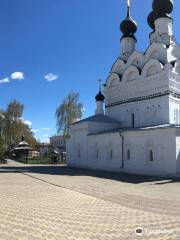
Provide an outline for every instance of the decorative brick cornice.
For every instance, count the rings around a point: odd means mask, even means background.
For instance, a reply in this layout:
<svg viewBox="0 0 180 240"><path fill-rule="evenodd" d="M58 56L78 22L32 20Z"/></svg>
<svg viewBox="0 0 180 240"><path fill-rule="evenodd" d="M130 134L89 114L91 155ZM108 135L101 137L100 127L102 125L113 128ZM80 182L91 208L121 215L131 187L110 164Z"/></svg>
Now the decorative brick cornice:
<svg viewBox="0 0 180 240"><path fill-rule="evenodd" d="M107 108L109 108L115 106L124 104L129 103L141 101L143 101L147 100L161 97L165 96L170 95L176 98L180 99L180 94L175 93L171 91L167 90L167 91L162 92L149 95L145 96L138 97L134 98L127 99L112 103L105 106Z"/></svg>

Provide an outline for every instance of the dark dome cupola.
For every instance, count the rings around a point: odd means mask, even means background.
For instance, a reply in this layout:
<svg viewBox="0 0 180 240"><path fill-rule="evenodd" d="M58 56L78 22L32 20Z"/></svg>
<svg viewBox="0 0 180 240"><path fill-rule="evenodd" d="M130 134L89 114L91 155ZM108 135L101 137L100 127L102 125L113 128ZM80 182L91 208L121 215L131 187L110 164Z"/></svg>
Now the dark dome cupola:
<svg viewBox="0 0 180 240"><path fill-rule="evenodd" d="M101 89L101 80L97 80L99 81L99 91L97 95L95 97L96 103L96 107L95 114L97 115L102 114L100 115L104 114L104 103L105 97L102 92Z"/></svg>
<svg viewBox="0 0 180 240"><path fill-rule="evenodd" d="M174 7L173 4L173 0L154 0L152 4L152 7L153 11L149 14L148 19L148 23L150 27L154 30L155 28L155 21L159 18L171 18L170 15L172 12Z"/></svg>
<svg viewBox="0 0 180 240"><path fill-rule="evenodd" d="M173 1L171 0L154 0L152 6L153 10L159 15L168 14L172 13L174 5L173 7Z"/></svg>
<svg viewBox="0 0 180 240"><path fill-rule="evenodd" d="M134 34L136 33L137 29L137 25L136 23L131 16L130 11L130 4L129 2L127 9L127 18L126 16L125 20L122 21L120 25L120 29L123 34L122 38L126 37L130 37L135 38Z"/></svg>
<svg viewBox="0 0 180 240"><path fill-rule="evenodd" d="M131 7L130 0L127 0L127 14L126 18L122 21L120 25L120 29L122 33L121 42L121 58L125 61L127 61L130 56L135 50L135 46L137 41L135 36L134 34L136 33L137 29L137 25L136 23L131 16Z"/></svg>
<svg viewBox="0 0 180 240"><path fill-rule="evenodd" d="M102 101L102 103L105 99L104 95L102 94L101 89L98 94L97 94L95 98L97 102L98 101Z"/></svg>
<svg viewBox="0 0 180 240"><path fill-rule="evenodd" d="M156 12L152 11L149 15L147 20L150 27L154 30L155 28L155 24L154 24L157 19L158 19L158 14L157 16Z"/></svg>

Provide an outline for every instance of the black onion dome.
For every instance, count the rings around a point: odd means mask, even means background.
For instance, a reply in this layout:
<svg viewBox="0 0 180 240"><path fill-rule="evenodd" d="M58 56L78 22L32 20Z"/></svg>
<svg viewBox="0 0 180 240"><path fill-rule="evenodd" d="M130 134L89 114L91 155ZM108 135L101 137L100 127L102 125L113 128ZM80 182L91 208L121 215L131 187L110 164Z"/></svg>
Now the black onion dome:
<svg viewBox="0 0 180 240"><path fill-rule="evenodd" d="M127 36L128 35L135 34L137 30L137 25L135 21L129 16L127 17L126 18L123 22L122 20L122 23L120 25L121 32L125 35Z"/></svg>
<svg viewBox="0 0 180 240"><path fill-rule="evenodd" d="M105 98L101 91L101 89L98 94L97 94L95 98L97 102L98 101L104 101Z"/></svg>
<svg viewBox="0 0 180 240"><path fill-rule="evenodd" d="M156 13L161 15L162 13L162 15L165 14L170 14L173 10L173 0L154 0L152 6L153 9Z"/></svg>
<svg viewBox="0 0 180 240"><path fill-rule="evenodd" d="M173 0L154 0L152 6L153 10L149 15L147 20L149 25L153 30L155 29L155 25L154 22L159 18L163 18L163 17L167 18L171 18L170 14L173 10L174 6L173 5Z"/></svg>
<svg viewBox="0 0 180 240"><path fill-rule="evenodd" d="M153 10L149 15L147 20L149 25L152 29L155 29L155 24L154 23L158 18L158 16Z"/></svg>

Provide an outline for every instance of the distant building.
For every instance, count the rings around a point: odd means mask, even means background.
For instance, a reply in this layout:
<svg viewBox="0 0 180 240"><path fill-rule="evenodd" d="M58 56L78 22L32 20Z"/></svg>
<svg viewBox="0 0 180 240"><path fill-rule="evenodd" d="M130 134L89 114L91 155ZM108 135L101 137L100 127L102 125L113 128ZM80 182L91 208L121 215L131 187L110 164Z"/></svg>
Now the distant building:
<svg viewBox="0 0 180 240"><path fill-rule="evenodd" d="M36 148L40 155L41 156L47 156L48 155L50 150L49 151L50 145L51 144L45 143L40 143L36 145Z"/></svg>
<svg viewBox="0 0 180 240"><path fill-rule="evenodd" d="M63 152L66 151L66 142L64 136L58 135L59 136L54 136L50 137L50 144L53 148L55 150L59 152Z"/></svg>
<svg viewBox="0 0 180 240"><path fill-rule="evenodd" d="M24 136L22 136L22 140L18 145L15 149L14 147L14 152L16 156L17 157L22 158L27 160L27 159L32 157L32 154L33 150L25 140Z"/></svg>

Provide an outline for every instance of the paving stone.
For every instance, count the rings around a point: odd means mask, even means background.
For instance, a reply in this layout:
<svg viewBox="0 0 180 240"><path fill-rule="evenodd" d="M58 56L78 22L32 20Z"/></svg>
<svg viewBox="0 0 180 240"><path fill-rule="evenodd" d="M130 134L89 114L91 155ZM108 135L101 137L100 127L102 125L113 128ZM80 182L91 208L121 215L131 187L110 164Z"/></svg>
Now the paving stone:
<svg viewBox="0 0 180 240"><path fill-rule="evenodd" d="M147 195L139 190L139 195L135 194L131 189L131 185L129 182L129 191L120 191L118 183L109 179L103 179L98 177L76 176L75 179L71 176L64 176L56 174L31 172L17 171L12 171L8 172L8 168L1 168L5 170L0 171L0 240L62 240L99 240L137 240L141 239L156 240L180 240L180 199L173 201L173 197L165 198L161 198L162 192L158 197L158 191L151 189L152 196ZM141 236L136 236L135 229L141 227L146 232ZM18 168L22 165L17 165Z"/></svg>

